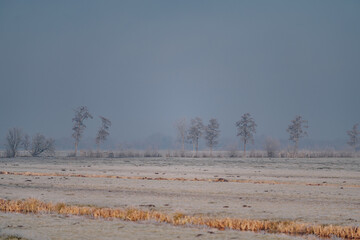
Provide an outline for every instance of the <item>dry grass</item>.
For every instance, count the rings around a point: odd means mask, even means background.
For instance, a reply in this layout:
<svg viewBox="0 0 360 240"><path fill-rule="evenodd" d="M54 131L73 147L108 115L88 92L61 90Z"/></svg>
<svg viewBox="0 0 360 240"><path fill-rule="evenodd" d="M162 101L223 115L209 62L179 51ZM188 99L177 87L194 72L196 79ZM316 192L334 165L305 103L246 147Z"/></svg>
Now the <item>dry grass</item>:
<svg viewBox="0 0 360 240"><path fill-rule="evenodd" d="M349 184L341 183L343 184L327 183L315 183L295 182L285 181L255 180L245 179L247 180L237 179L211 178L175 178L153 177L127 176L106 175L84 174L77 174L55 173L50 173L28 172L16 172L0 171L0 175L12 175L35 176L42 176L65 177L70 177L93 178L106 178L121 179L144 180L172 181L191 181L214 182L222 182L245 183L259 184L282 185L295 185L316 186L339 187L360 188L360 185L353 184Z"/></svg>
<svg viewBox="0 0 360 240"><path fill-rule="evenodd" d="M329 238L334 236L346 239L360 239L360 227L325 225L318 225L288 221L252 220L228 218L216 218L197 216L190 216L179 213L167 214L152 210L148 211L133 208L123 209L104 208L70 205L62 203L55 203L57 204L43 202L35 199L19 200L8 200L0 199L0 211L8 212L27 213L54 213L59 214L85 216L94 218L115 219L119 219L127 221L144 221L151 220L159 222L171 224L177 226L187 225L206 226L222 230L228 229L244 231L254 231L252 232L264 231L270 233L283 233L293 235L303 235L312 234L320 237Z"/></svg>
<svg viewBox="0 0 360 240"><path fill-rule="evenodd" d="M25 240L27 239L14 235L2 235L1 237L0 235L0 240Z"/></svg>

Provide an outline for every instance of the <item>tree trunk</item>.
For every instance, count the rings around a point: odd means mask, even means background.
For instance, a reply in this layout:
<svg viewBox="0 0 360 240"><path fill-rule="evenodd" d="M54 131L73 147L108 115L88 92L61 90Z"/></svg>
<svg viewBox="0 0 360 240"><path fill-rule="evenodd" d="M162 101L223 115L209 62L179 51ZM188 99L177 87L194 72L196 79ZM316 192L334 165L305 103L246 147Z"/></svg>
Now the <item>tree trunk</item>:
<svg viewBox="0 0 360 240"><path fill-rule="evenodd" d="M246 158L246 141L244 141L244 153L243 157Z"/></svg>
<svg viewBox="0 0 360 240"><path fill-rule="evenodd" d="M185 149L184 148L184 136L182 136L182 151L183 153Z"/></svg>
<svg viewBox="0 0 360 240"><path fill-rule="evenodd" d="M296 158L298 150L298 140L296 140L295 143L294 156L294 158Z"/></svg>
<svg viewBox="0 0 360 240"><path fill-rule="evenodd" d="M354 145L354 149L355 153L357 153L357 149L359 142L358 144L358 140L356 140Z"/></svg>
<svg viewBox="0 0 360 240"><path fill-rule="evenodd" d="M212 157L212 146L210 146L210 157Z"/></svg>
<svg viewBox="0 0 360 240"><path fill-rule="evenodd" d="M100 141L97 145L97 150L96 157L100 158L101 157L100 150Z"/></svg>
<svg viewBox="0 0 360 240"><path fill-rule="evenodd" d="M196 141L196 157L198 153L198 141Z"/></svg>
<svg viewBox="0 0 360 240"><path fill-rule="evenodd" d="M77 152L78 144L79 143L75 142L75 158L77 156Z"/></svg>

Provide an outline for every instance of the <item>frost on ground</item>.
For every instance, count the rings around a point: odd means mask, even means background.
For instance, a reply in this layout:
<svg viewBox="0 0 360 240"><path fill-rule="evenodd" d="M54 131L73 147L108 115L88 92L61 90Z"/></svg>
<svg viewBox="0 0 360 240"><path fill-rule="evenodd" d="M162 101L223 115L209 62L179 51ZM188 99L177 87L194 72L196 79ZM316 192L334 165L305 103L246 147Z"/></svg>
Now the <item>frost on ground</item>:
<svg viewBox="0 0 360 240"><path fill-rule="evenodd" d="M63 202L71 204L90 205L109 207L132 207L156 210L169 213L180 212L189 215L199 215L215 217L229 217L255 219L288 220L320 224L333 224L349 226L359 226L360 206L360 159L203 159L153 159L149 158L133 159L65 159L17 158L17 159L0 159L0 171L20 172L48 173L48 176L0 175L0 198L13 199L35 198L48 202ZM296 237L267 234L254 235L232 231L215 231L211 229L186 228L150 223L139 224L119 221L94 220L74 217L11 214L0 213L0 236L5 234L10 235L23 234L20 236L32 239L40 239L38 233L45 239L59 239L78 238L78 232L83 233L86 239L113 239L117 238L128 239L148 239L152 236L157 239L168 239L169 234L175 238L179 235L181 239L191 239L195 237L207 239L229 239L233 238L250 239L294 239ZM192 181L179 181L77 177L66 177L67 174L84 174L122 176L136 176L152 178L182 178L186 179L197 178L235 180L252 180L248 183ZM64 176L49 176L54 173L60 173ZM57 222L61 222L63 231L60 231ZM101 232L101 228L108 229L105 234ZM287 184L274 184L270 181L278 182ZM120 230L116 224L125 226ZM14 220L16 224L6 224Z"/></svg>
<svg viewBox="0 0 360 240"><path fill-rule="evenodd" d="M141 240L146 239L152 240L165 239L241 239L248 240L252 239L275 240L305 239L298 237L292 237L281 234L268 234L247 232L229 231L219 231L215 229L206 228L184 227L175 227L170 225L151 222L143 222L137 223L122 221L109 221L98 219L97 220L79 217L67 217L56 215L27 215L4 213L0 213L0 234L6 234L12 236L25 237L28 239L47 240L74 239L101 239L105 240L126 239L137 239ZM314 237L309 237L306 239L317 239Z"/></svg>

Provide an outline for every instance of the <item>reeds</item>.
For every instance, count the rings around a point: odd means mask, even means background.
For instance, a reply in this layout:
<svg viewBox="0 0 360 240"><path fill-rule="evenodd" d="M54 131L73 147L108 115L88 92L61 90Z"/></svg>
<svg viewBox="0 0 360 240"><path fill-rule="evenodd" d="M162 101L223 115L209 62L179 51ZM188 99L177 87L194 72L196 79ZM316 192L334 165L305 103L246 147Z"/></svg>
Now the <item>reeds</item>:
<svg viewBox="0 0 360 240"><path fill-rule="evenodd" d="M262 231L270 233L281 233L293 235L303 235L312 234L321 237L328 238L336 236L345 239L360 239L360 228L351 226L318 225L288 221L252 220L228 218L217 218L198 216L191 216L180 213L167 214L152 210L147 211L133 208L122 209L116 208L105 208L85 206L68 205L64 203L55 203L57 204L43 202L32 198L25 200L8 200L0 199L0 211L8 212L27 213L52 213L68 215L86 216L94 218L115 219L119 219L127 221L146 221L150 220L180 226L186 225L205 226L222 230L228 229L244 231L251 231L255 232Z"/></svg>
<svg viewBox="0 0 360 240"><path fill-rule="evenodd" d="M210 178L184 178L180 177L176 178L154 177L129 176L106 175L84 174L77 174L55 173L50 173L28 172L18 172L0 171L0 175L16 175L31 176L35 176L40 177L38 176L67 177L94 178L101 178L124 179L134 180L171 181L190 181L213 182L221 182L244 183L258 184L283 185L293 185L316 186L339 187L360 188L360 185L353 184L349 184L341 183L343 184L329 183L313 183L284 181L264 180L239 179Z"/></svg>

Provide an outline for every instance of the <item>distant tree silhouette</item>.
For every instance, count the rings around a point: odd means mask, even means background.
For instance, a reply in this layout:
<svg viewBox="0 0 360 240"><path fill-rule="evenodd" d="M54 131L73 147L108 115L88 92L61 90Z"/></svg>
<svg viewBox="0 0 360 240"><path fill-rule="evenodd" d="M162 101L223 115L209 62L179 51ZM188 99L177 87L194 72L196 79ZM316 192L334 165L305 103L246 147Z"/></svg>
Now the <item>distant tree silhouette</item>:
<svg viewBox="0 0 360 240"><path fill-rule="evenodd" d="M91 114L89 112L86 106L81 106L74 110L75 114L74 119L73 117L72 121L74 124L72 129L73 131L72 137L75 139L75 155L76 157L77 153L78 144L86 127L86 126L84 123L85 120L89 118L91 119L93 118Z"/></svg>
<svg viewBox="0 0 360 240"><path fill-rule="evenodd" d="M175 127L177 131L177 135L178 141L182 142L181 143L181 148L184 153L185 149L185 142L187 134L187 126L186 119L184 118L179 120L175 123Z"/></svg>
<svg viewBox="0 0 360 240"><path fill-rule="evenodd" d="M213 147L217 145L220 132L219 128L219 124L217 120L218 119L213 118L209 120L209 124L205 127L205 138L207 146L210 148L210 156L212 156L212 153Z"/></svg>
<svg viewBox="0 0 360 240"><path fill-rule="evenodd" d="M191 119L189 131L188 129L188 140L190 140L193 145L193 149L194 147L196 151L196 155L197 157L198 150L198 146L199 140L201 137L203 133L203 130L204 126L201 118L197 117L195 119Z"/></svg>
<svg viewBox="0 0 360 240"><path fill-rule="evenodd" d="M109 129L111 125L112 124L110 120L102 116L99 116L99 119L100 117L102 123L100 128L99 129L97 133L96 139L96 143L98 147L98 151L100 147L100 144L106 140L109 135Z"/></svg>
<svg viewBox="0 0 360 240"><path fill-rule="evenodd" d="M6 156L9 157L16 157L18 150L22 143L23 135L22 130L18 128L12 128L10 129L9 129L7 134L6 137L6 141L5 145L6 149Z"/></svg>
<svg viewBox="0 0 360 240"><path fill-rule="evenodd" d="M287 131L289 134L290 135L289 138L290 141L294 142L294 156L296 156L298 149L298 145L300 138L304 137L308 135L306 130L304 130L308 128L308 121L303 119L300 115L296 116L294 120L292 120L290 125L288 126Z"/></svg>
<svg viewBox="0 0 360 240"><path fill-rule="evenodd" d="M240 137L244 145L244 157L246 157L246 146L249 141L254 142L253 134L256 133L256 129L257 125L254 120L251 116L250 113L245 113L241 118L240 120L236 122L237 132L237 136L241 136Z"/></svg>
<svg viewBox="0 0 360 240"><path fill-rule="evenodd" d="M24 136L23 143L24 149L26 150L34 157L38 156L44 153L51 155L53 155L55 151L55 142L53 139L49 138L48 139L43 135L39 133L33 137L31 141L30 142L30 137L27 135Z"/></svg>
<svg viewBox="0 0 360 240"><path fill-rule="evenodd" d="M359 124L357 123L355 124L354 124L351 130L347 131L347 135L349 136L349 141L347 142L348 144L349 145L354 148L355 153L356 152L360 142L360 133L358 128Z"/></svg>

